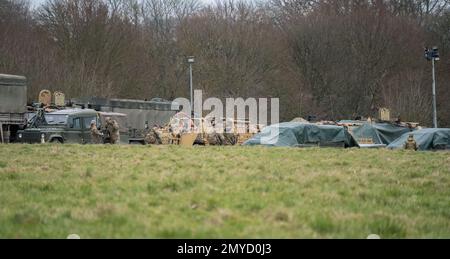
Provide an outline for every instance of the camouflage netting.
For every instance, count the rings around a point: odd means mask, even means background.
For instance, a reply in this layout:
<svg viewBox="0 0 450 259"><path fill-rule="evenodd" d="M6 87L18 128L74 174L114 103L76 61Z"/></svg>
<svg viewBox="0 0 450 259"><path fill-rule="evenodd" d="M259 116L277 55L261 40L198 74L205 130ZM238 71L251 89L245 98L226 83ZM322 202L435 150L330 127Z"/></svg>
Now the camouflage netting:
<svg viewBox="0 0 450 259"><path fill-rule="evenodd" d="M413 134L419 146L419 150L450 149L450 129L429 129L417 130L388 123L365 123L359 126L353 126L348 129L343 126L333 126L294 122L289 122L271 126L266 128L262 133L257 135L243 145L258 145L282 147L299 147L312 145L327 146L356 147L369 147L373 146L377 147L388 146L392 149L396 149L403 148L409 135ZM278 126L280 131L275 131Z"/></svg>
<svg viewBox="0 0 450 259"><path fill-rule="evenodd" d="M310 145L329 146L354 147L357 144L353 138L344 127L340 126L321 125L302 123L291 122L287 123L282 123L265 128L262 132L243 144L249 146L258 145L284 147L298 147ZM277 132L277 126L278 128L278 134L270 134L275 132Z"/></svg>
<svg viewBox="0 0 450 259"><path fill-rule="evenodd" d="M406 133L388 146L389 149L400 149L404 148L404 146L410 134L412 134L419 147L419 150L423 151L432 150L437 150L450 149L450 129L421 129L423 130L418 130L410 133Z"/></svg>
<svg viewBox="0 0 450 259"><path fill-rule="evenodd" d="M412 131L413 130L406 127L402 127L388 123L367 123L363 125L358 127L352 127L349 129L351 133L357 142L360 143L364 140L371 140L372 143L364 143L367 144L380 144L388 145L395 141L403 135Z"/></svg>

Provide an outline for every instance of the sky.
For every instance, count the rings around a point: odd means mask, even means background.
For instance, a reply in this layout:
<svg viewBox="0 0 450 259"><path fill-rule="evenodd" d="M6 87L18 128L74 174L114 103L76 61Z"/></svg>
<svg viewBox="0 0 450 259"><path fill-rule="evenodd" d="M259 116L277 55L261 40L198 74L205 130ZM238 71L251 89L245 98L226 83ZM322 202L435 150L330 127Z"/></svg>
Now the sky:
<svg viewBox="0 0 450 259"><path fill-rule="evenodd" d="M44 0L29 0L32 5L37 6L43 3L44 2L46 1Z"/></svg>
<svg viewBox="0 0 450 259"><path fill-rule="evenodd" d="M37 6L45 2L47 0L28 0L35 6ZM206 3L211 3L215 1L216 0L201 0L201 2Z"/></svg>

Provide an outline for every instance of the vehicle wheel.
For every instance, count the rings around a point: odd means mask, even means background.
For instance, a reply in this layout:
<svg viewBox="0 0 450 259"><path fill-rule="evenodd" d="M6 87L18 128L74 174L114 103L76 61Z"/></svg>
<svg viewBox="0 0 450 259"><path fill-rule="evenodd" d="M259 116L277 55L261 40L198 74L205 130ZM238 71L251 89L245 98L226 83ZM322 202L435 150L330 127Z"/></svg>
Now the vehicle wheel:
<svg viewBox="0 0 450 259"><path fill-rule="evenodd" d="M52 144L63 144L63 141L61 139L57 138L53 138L50 142Z"/></svg>

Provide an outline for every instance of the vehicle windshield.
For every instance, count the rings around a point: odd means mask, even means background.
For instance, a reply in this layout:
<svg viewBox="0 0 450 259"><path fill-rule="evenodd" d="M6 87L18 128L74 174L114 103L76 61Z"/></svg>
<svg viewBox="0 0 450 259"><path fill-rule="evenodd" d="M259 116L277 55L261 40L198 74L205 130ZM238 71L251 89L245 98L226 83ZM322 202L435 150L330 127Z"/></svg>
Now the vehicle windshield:
<svg viewBox="0 0 450 259"><path fill-rule="evenodd" d="M58 115L46 114L45 117L46 123L49 125L66 125L68 120L68 115Z"/></svg>

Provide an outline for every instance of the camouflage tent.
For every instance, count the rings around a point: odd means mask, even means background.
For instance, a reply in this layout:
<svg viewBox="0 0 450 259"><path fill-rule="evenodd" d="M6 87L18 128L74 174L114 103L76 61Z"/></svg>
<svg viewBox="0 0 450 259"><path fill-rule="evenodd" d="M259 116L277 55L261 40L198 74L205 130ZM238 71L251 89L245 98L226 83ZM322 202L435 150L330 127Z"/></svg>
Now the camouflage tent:
<svg viewBox="0 0 450 259"><path fill-rule="evenodd" d="M441 150L445 149L450 150L450 129L423 129L419 130L405 134L393 142L387 147L390 149L400 149L404 148L404 146L410 134L412 134L419 147L419 150L423 151L432 150Z"/></svg>
<svg viewBox="0 0 450 259"><path fill-rule="evenodd" d="M284 147L321 146L350 147L356 146L356 143L353 138L344 127L340 126L324 125L320 125L304 123L288 122L290 123L282 123L265 128L262 132L243 144L248 146L258 145Z"/></svg>
<svg viewBox="0 0 450 259"><path fill-rule="evenodd" d="M349 127L349 131L358 143L359 144L369 144L388 145L390 144L403 135L412 131L412 129L405 127L401 127L393 124L387 123L365 123L361 126L353 127Z"/></svg>

